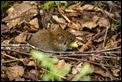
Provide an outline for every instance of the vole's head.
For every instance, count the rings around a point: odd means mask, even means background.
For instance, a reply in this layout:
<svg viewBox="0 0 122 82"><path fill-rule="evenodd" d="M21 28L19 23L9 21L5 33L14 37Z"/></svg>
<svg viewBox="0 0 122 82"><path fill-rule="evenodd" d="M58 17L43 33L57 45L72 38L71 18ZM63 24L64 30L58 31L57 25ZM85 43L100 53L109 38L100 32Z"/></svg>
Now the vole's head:
<svg viewBox="0 0 122 82"><path fill-rule="evenodd" d="M63 28L57 27L59 28L54 28L52 32L53 36L54 35L55 40L54 43L55 41L54 45L58 48L57 49L65 51L68 47L70 43L74 41L75 40L75 36L69 32L62 29Z"/></svg>

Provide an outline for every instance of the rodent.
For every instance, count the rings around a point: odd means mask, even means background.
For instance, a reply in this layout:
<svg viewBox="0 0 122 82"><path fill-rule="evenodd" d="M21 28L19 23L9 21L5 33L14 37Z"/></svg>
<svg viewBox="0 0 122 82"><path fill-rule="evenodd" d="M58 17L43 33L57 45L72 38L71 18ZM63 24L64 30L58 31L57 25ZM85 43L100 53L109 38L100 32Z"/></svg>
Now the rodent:
<svg viewBox="0 0 122 82"><path fill-rule="evenodd" d="M75 36L69 32L59 27L52 29L44 29L40 30L33 35L28 41L28 43L42 50L49 51L66 51L68 47L68 46L71 42L75 41Z"/></svg>

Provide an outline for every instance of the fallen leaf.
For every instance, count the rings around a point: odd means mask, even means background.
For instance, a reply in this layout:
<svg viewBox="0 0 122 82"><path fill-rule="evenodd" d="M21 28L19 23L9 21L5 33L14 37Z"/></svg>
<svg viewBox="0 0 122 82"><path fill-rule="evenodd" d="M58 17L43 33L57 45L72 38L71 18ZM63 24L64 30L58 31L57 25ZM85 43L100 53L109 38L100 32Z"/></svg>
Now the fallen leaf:
<svg viewBox="0 0 122 82"><path fill-rule="evenodd" d="M77 74L80 70L82 66L83 62L82 62L76 66L72 68L72 74Z"/></svg>
<svg viewBox="0 0 122 82"><path fill-rule="evenodd" d="M38 29L39 27L38 20L39 19L36 18L32 19L29 23L32 27L33 28L29 27L32 29L34 29L34 31Z"/></svg>
<svg viewBox="0 0 122 82"><path fill-rule="evenodd" d="M68 26L70 27L77 30L81 29L81 25L79 23L75 23L73 22Z"/></svg>
<svg viewBox="0 0 122 82"><path fill-rule="evenodd" d="M95 65L95 71L94 72L104 77L110 77L111 79L112 76L110 71L108 70L109 71L105 70L101 69L103 68L97 67Z"/></svg>
<svg viewBox="0 0 122 82"><path fill-rule="evenodd" d="M63 18L59 18L57 15L53 15L52 17L56 22L61 23L65 23L65 20Z"/></svg>
<svg viewBox="0 0 122 82"><path fill-rule="evenodd" d="M106 42L106 44L104 48L104 49L108 49L112 47L112 45L110 41L108 42Z"/></svg>
<svg viewBox="0 0 122 82"><path fill-rule="evenodd" d="M85 43L87 44L83 44L83 46L78 50L81 52L88 50L91 46L91 43L89 42Z"/></svg>
<svg viewBox="0 0 122 82"><path fill-rule="evenodd" d="M76 13L78 11L71 9L65 9L65 12L70 13Z"/></svg>
<svg viewBox="0 0 122 82"><path fill-rule="evenodd" d="M58 69L62 67L65 67L69 66L67 67L71 66L71 65L67 63L63 60L60 60L60 62L59 60L57 65L54 65L54 68Z"/></svg>
<svg viewBox="0 0 122 82"><path fill-rule="evenodd" d="M37 64L33 61L29 61L27 65L28 66L35 66Z"/></svg>
<svg viewBox="0 0 122 82"><path fill-rule="evenodd" d="M14 4L11 8L9 8L7 12L8 14L8 16L3 19L4 20L1 20L6 22L8 27L11 28L18 24L20 24L25 21L26 21L26 22L30 20L30 18L32 18L36 13L37 15L36 5L33 5L29 3L23 3L25 2L18 4L19 3ZM17 19L8 20L12 18L16 18ZM32 15L29 15L30 13ZM22 16L25 15L27 16ZM28 15L26 15L27 13Z"/></svg>
<svg viewBox="0 0 122 82"><path fill-rule="evenodd" d="M86 4L82 7L84 11L85 10L89 10L100 11L106 14L111 17L115 16L114 15L104 10L90 4Z"/></svg>
<svg viewBox="0 0 122 82"><path fill-rule="evenodd" d="M111 71L112 71L113 75L117 77L118 76L119 76L120 69L118 67L117 69L113 68Z"/></svg>
<svg viewBox="0 0 122 82"><path fill-rule="evenodd" d="M31 70L24 75L24 77L28 78L29 79L36 81L38 78L38 71L36 70L32 70L34 69Z"/></svg>
<svg viewBox="0 0 122 82"><path fill-rule="evenodd" d="M100 27L110 27L110 23L108 19L102 17L102 19L101 17L97 23Z"/></svg>
<svg viewBox="0 0 122 82"><path fill-rule="evenodd" d="M91 21L86 21L88 22L84 22L82 25L82 29L84 27L91 29L95 28L97 25L95 22Z"/></svg>
<svg viewBox="0 0 122 82"><path fill-rule="evenodd" d="M24 32L22 33L17 36L16 36L14 40L17 42L22 43L20 42L25 42L26 41L26 37L28 37L24 34L26 33Z"/></svg>
<svg viewBox="0 0 122 82"><path fill-rule="evenodd" d="M7 68L6 73L10 81L11 81L19 77L23 76L24 72L24 68L21 66L12 66L14 67L9 67Z"/></svg>

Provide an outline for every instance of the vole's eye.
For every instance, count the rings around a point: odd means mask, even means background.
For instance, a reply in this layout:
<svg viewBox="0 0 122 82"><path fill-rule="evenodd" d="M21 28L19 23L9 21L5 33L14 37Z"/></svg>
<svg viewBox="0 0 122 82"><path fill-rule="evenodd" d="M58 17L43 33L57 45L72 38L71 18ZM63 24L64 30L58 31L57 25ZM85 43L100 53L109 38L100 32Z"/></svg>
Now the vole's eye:
<svg viewBox="0 0 122 82"><path fill-rule="evenodd" d="M72 41L74 40L74 37L70 36L72 37L69 37L69 40Z"/></svg>
<svg viewBox="0 0 122 82"><path fill-rule="evenodd" d="M67 45L67 41L66 42L65 40L64 45Z"/></svg>

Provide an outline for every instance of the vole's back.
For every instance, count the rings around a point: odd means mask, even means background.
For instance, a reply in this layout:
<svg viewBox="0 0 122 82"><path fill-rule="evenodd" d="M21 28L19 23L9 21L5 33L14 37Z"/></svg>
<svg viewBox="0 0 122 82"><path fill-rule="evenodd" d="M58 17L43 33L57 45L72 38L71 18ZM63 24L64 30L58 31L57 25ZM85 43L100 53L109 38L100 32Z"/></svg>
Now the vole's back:
<svg viewBox="0 0 122 82"><path fill-rule="evenodd" d="M46 29L42 30L41 30L34 34L28 42L32 45L46 51L65 51L70 43L75 39L75 36L68 32L60 28L54 28L56 29L44 30Z"/></svg>
<svg viewBox="0 0 122 82"><path fill-rule="evenodd" d="M52 49L51 46L52 48L51 44L52 46L51 40L50 36L51 38L51 34L49 30L44 30L46 29L42 30L41 30L35 33L28 42L32 45L39 48L43 50L52 50Z"/></svg>

